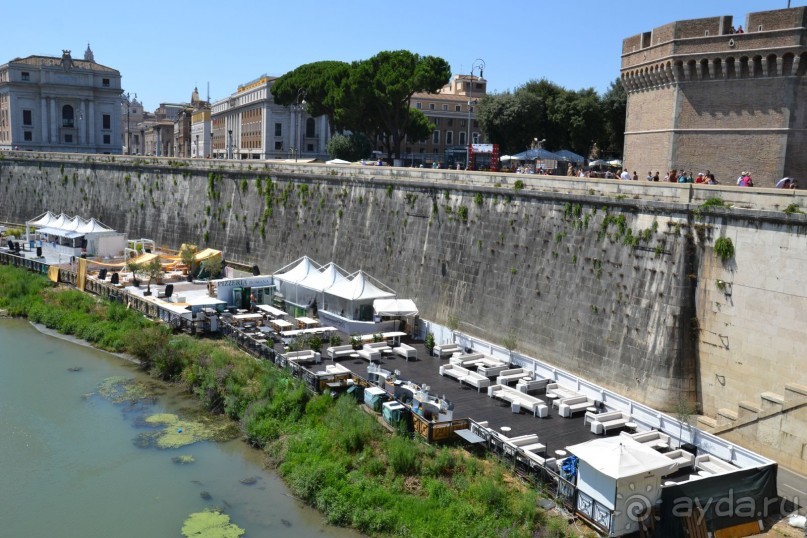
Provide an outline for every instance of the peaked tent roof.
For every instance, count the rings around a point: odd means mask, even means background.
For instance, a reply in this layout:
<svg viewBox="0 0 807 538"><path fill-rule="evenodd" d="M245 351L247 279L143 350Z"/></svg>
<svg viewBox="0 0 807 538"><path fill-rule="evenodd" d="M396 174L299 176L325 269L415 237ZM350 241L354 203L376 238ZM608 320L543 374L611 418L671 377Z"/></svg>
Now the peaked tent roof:
<svg viewBox="0 0 807 538"><path fill-rule="evenodd" d="M57 216L50 211L46 212L35 219L28 222L29 225L34 226L43 226L41 227L49 226L52 222L56 220Z"/></svg>
<svg viewBox="0 0 807 538"><path fill-rule="evenodd" d="M653 449L635 441L620 436L597 439L580 444L567 447L568 451L598 471L614 479L634 476L645 473L664 469L671 473L676 465L671 459Z"/></svg>
<svg viewBox="0 0 807 538"><path fill-rule="evenodd" d="M50 228L59 229L63 229L69 220L70 218L64 213L62 213L52 221L49 225Z"/></svg>
<svg viewBox="0 0 807 538"><path fill-rule="evenodd" d="M331 262L320 271L312 273L304 279L297 283L301 286L318 291L326 291L340 281L347 280L347 276L339 270L338 266Z"/></svg>
<svg viewBox="0 0 807 538"><path fill-rule="evenodd" d="M95 218L91 218L91 219L78 228L77 231L85 234L90 233L96 233L109 231L113 231L112 229L99 222Z"/></svg>
<svg viewBox="0 0 807 538"><path fill-rule="evenodd" d="M362 271L356 272L351 280L346 279L337 283L325 292L331 295L350 300L367 299L390 298L395 297L395 293L385 291L372 284L368 276Z"/></svg>
<svg viewBox="0 0 807 538"><path fill-rule="evenodd" d="M398 316L409 317L418 315L419 312L414 302L409 299L376 299L373 303L373 307L376 313L381 316Z"/></svg>
<svg viewBox="0 0 807 538"><path fill-rule="evenodd" d="M275 274L274 278L284 282L295 283L301 282L311 274L318 271L318 268L312 260L306 256L303 256L293 268L285 272Z"/></svg>
<svg viewBox="0 0 807 538"><path fill-rule="evenodd" d="M557 155L561 157L566 160L576 163L584 163L586 158L569 150L563 149L555 152L553 152Z"/></svg>
<svg viewBox="0 0 807 538"><path fill-rule="evenodd" d="M530 149L512 156L512 157L519 160L535 160L539 159L544 160L555 160L557 161L564 160L561 156L544 149Z"/></svg>

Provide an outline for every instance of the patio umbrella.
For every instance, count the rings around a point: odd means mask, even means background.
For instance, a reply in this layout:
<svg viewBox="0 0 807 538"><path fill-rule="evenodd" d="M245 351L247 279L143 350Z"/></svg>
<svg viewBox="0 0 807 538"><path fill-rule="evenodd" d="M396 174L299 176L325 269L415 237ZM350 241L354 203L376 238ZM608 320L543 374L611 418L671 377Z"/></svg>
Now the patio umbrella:
<svg viewBox="0 0 807 538"><path fill-rule="evenodd" d="M790 183L793 179L789 177L786 177L781 179L775 184L776 189L777 188L783 188L785 184L786 183Z"/></svg>
<svg viewBox="0 0 807 538"><path fill-rule="evenodd" d="M607 164L605 161L598 159L590 162L589 162L588 166L592 167L601 166Z"/></svg>
<svg viewBox="0 0 807 538"><path fill-rule="evenodd" d="M512 156L508 155L504 155L500 157L500 161L506 161L517 160Z"/></svg>
<svg viewBox="0 0 807 538"><path fill-rule="evenodd" d="M621 167L623 163L622 162L622 161L618 159L614 159L607 162L608 165L617 167Z"/></svg>

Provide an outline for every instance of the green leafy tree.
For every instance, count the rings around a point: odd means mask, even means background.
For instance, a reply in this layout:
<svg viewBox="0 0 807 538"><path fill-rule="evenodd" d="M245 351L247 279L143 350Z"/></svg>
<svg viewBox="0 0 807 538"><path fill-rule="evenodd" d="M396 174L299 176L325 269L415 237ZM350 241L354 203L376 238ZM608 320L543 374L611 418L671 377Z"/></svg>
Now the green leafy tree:
<svg viewBox="0 0 807 538"><path fill-rule="evenodd" d="M501 154L511 154L520 152L527 148L527 142L541 133L542 125L546 113L545 108L539 97L526 91L517 91L513 93L489 94L482 98L478 105L477 114L481 129L485 134L487 139L499 144Z"/></svg>
<svg viewBox="0 0 807 538"><path fill-rule="evenodd" d="M610 85L601 100L601 104L603 115L604 126L601 137L598 144L603 150L605 154L616 155L622 155L624 147L624 137L626 122L627 100L627 95L621 82L621 79L617 78Z"/></svg>
<svg viewBox="0 0 807 538"><path fill-rule="evenodd" d="M161 260L159 256L158 256L153 259L145 264L143 270L149 278L146 295L150 295L151 293L150 285L154 279L159 279L163 272L162 267Z"/></svg>
<svg viewBox="0 0 807 538"><path fill-rule="evenodd" d="M358 133L353 133L349 135L336 134L330 139L327 145L328 154L333 158L342 159L349 161L356 161L363 158L369 157L372 153L372 145L369 139L364 134Z"/></svg>
<svg viewBox="0 0 807 538"><path fill-rule="evenodd" d="M332 133L343 129L344 105L344 93L343 84L350 72L350 64L337 61L321 61L303 65L278 78L271 87L271 92L276 103L285 106L297 103L299 89L305 90L306 109L308 113L314 116L327 115Z"/></svg>
<svg viewBox="0 0 807 538"><path fill-rule="evenodd" d="M450 66L444 59L432 56L421 56L405 50L381 52L369 59L352 64L345 88L344 101L346 113L344 117L347 128L353 131L363 132L369 136L378 136L389 158L400 155L400 147L407 136L412 140L422 140L432 131L431 126L423 113L410 107L411 96L417 92L435 93L449 81L451 74Z"/></svg>

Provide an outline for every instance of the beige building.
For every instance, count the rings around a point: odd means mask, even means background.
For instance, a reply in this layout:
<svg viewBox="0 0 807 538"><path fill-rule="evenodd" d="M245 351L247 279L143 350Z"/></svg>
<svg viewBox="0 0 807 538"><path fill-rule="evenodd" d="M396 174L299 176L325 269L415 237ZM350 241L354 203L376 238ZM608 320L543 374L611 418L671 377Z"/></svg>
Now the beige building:
<svg viewBox="0 0 807 538"><path fill-rule="evenodd" d="M64 50L61 57L33 56L14 59L0 67L0 149L15 149L33 151L73 152L121 154L121 129L120 114L121 76L118 71L95 62L93 53L88 44L83 60L74 59L69 50Z"/></svg>
<svg viewBox="0 0 807 538"><path fill-rule="evenodd" d="M625 139L624 162L628 169L641 171L678 169L695 173L711 170L721 184L732 184L742 171L750 171L756 186L773 186L778 179L789 176L801 181L802 188L807 182L807 75L807 6L789 9L752 13L747 16L742 34L732 33L732 16L726 16L674 22L625 39L623 43L621 78L628 95Z"/></svg>
<svg viewBox="0 0 807 538"><path fill-rule="evenodd" d="M326 145L331 136L327 116L311 117L306 113L303 106L282 106L275 104L270 89L276 77L264 76L238 87L235 93L212 104L211 120L212 132L212 157L223 159L246 159L327 158Z"/></svg>
<svg viewBox="0 0 807 538"><path fill-rule="evenodd" d="M458 163L464 168L468 141L479 143L483 141L476 115L476 102L486 95L486 79L467 74L454 76L450 82L436 94L422 93L415 93L411 100L411 106L423 112L434 125L434 130L427 140L419 142L405 141L402 157L404 166L422 164L429 166L435 163L443 167L453 167Z"/></svg>

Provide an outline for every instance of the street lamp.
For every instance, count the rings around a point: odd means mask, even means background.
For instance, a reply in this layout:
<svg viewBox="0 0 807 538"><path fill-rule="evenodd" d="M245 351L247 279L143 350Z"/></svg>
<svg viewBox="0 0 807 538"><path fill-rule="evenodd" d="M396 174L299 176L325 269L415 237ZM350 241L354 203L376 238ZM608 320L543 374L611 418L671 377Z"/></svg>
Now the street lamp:
<svg viewBox="0 0 807 538"><path fill-rule="evenodd" d="M295 162L297 162L301 144L302 130L300 125L302 118L302 113L306 105L305 97L307 93L304 89L300 88L297 93L296 104L292 107L295 114L295 127L294 142L297 146L294 151Z"/></svg>
<svg viewBox="0 0 807 538"><path fill-rule="evenodd" d="M474 76L474 71L478 69L479 73L479 79L483 79L483 72L486 65L483 59L476 59L472 64L470 76L470 83L468 97L468 121L466 135L466 170L468 170L470 166L471 131L471 113L473 102L472 95Z"/></svg>
<svg viewBox="0 0 807 538"><path fill-rule="evenodd" d="M126 129L127 137L126 141L127 151L127 155L131 155L131 144L130 121L130 95L127 91L125 95L126 100L127 114L127 124ZM134 97L136 101L137 96L135 92Z"/></svg>
<svg viewBox="0 0 807 538"><path fill-rule="evenodd" d="M232 129L229 129L228 132L227 156L228 160L233 158L232 151Z"/></svg>

